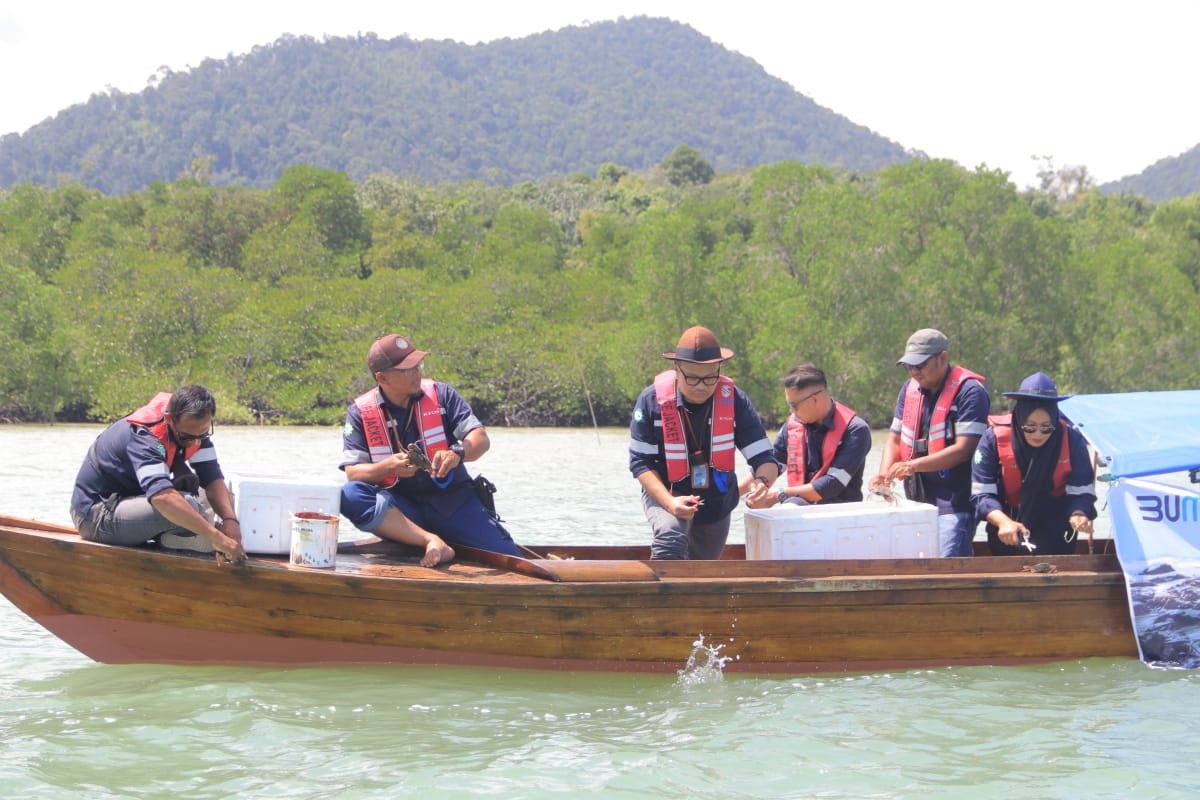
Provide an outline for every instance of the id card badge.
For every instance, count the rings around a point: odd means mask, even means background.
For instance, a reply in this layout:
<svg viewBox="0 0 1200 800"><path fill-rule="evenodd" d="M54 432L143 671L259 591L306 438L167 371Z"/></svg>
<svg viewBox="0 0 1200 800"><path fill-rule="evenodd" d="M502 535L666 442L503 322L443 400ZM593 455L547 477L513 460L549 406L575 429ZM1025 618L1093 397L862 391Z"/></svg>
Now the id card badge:
<svg viewBox="0 0 1200 800"><path fill-rule="evenodd" d="M695 464L691 466L691 485L693 489L705 489L709 488L710 475L709 474L709 468L707 464Z"/></svg>

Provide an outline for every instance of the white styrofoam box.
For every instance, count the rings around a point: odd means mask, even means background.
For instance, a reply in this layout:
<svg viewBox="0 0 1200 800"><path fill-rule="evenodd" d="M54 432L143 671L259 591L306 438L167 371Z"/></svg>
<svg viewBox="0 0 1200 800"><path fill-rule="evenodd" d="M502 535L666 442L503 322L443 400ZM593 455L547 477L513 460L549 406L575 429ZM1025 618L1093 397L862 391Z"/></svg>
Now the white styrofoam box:
<svg viewBox="0 0 1200 800"><path fill-rule="evenodd" d="M802 506L791 504L777 505L767 509L748 509L744 512L746 559L759 560L795 559L800 560L824 559L917 558L940 557L935 506L897 498L896 503L864 502Z"/></svg>
<svg viewBox="0 0 1200 800"><path fill-rule="evenodd" d="M291 515L296 512L309 511L335 515L339 514L341 484L305 482L277 476L246 474L226 475L242 535L243 546L247 553L264 554L291 554Z"/></svg>

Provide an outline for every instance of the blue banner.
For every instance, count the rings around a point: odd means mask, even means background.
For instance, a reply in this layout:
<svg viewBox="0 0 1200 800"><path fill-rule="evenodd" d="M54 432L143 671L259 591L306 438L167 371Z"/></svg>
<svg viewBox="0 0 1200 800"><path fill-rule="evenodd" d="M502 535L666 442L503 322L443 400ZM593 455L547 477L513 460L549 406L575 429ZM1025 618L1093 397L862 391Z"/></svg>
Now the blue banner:
<svg viewBox="0 0 1200 800"><path fill-rule="evenodd" d="M1108 495L1117 552L1126 580L1132 618L1142 661L1159 667L1194 668L1200 666L1200 494L1195 489L1139 478L1122 478L1111 486Z"/></svg>

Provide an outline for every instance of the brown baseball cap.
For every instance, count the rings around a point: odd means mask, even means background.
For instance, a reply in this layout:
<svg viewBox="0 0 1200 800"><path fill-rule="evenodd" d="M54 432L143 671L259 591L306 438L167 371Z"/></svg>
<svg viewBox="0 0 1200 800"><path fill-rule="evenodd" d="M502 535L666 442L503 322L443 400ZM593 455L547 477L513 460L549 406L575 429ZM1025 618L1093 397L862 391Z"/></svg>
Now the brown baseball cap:
<svg viewBox="0 0 1200 800"><path fill-rule="evenodd" d="M417 349L407 337L399 334L390 334L376 340L370 347L367 362L372 374L393 369L408 369L416 367L429 353Z"/></svg>

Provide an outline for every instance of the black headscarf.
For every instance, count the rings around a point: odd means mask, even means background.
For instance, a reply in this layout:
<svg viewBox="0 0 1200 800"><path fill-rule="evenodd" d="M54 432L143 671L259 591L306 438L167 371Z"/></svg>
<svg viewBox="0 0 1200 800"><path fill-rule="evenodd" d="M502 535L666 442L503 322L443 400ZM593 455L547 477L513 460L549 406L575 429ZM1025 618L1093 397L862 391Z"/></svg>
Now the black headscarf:
<svg viewBox="0 0 1200 800"><path fill-rule="evenodd" d="M1041 399L1017 398L1012 412L1013 448L1018 468L1022 476L1022 482L1017 520L1029 527L1034 517L1039 500L1049 497L1052 487L1053 475L1061 448L1062 438L1066 434L1056 401ZM1039 409L1046 411L1055 429L1046 443L1036 448L1028 445L1021 429L1031 413Z"/></svg>

